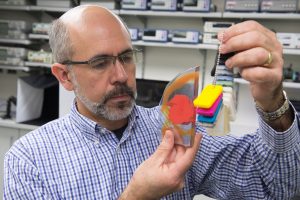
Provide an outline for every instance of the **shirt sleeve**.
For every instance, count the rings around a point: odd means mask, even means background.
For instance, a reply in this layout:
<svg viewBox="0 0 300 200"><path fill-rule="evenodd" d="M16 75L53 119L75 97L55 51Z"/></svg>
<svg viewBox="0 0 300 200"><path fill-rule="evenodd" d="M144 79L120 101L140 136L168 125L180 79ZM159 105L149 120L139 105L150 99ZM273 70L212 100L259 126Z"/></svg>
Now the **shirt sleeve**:
<svg viewBox="0 0 300 200"><path fill-rule="evenodd" d="M295 194L300 193L300 148L299 117L294 109L295 116L293 123L289 129L283 132L276 132L261 119L259 119L259 127L256 133L247 135L240 137L227 136L221 137L216 137L208 136L205 132L201 144L200 149L197 155L194 163L188 175L191 187L192 193L197 194L204 194L217 199L283 199L281 200L291 199ZM199 128L200 131L204 129Z"/></svg>
<svg viewBox="0 0 300 200"><path fill-rule="evenodd" d="M28 155L29 153L18 140L17 143L9 150L5 156L4 163L4 200L19 199L26 200L39 199L43 200L44 199L51 199L47 192L38 170L35 166L33 161Z"/></svg>

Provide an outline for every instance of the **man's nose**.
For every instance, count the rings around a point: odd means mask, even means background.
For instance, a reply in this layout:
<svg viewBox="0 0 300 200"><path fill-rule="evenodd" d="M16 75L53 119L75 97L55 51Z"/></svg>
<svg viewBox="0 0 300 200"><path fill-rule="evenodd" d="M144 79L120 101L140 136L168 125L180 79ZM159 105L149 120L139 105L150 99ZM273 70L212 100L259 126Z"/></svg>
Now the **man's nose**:
<svg viewBox="0 0 300 200"><path fill-rule="evenodd" d="M126 71L122 62L123 61L121 61L117 58L115 58L113 64L113 69L115 69L111 71L113 71L112 77L112 81L113 83L116 82L120 82L122 83L127 81L128 77L128 75Z"/></svg>

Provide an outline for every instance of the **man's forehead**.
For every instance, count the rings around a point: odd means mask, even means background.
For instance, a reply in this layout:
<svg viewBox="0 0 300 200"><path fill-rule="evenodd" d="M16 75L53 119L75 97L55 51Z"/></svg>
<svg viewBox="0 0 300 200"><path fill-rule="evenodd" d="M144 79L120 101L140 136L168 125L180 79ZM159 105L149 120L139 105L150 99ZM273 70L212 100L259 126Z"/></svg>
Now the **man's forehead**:
<svg viewBox="0 0 300 200"><path fill-rule="evenodd" d="M116 20L116 18L112 12L105 8L100 6L92 5L81 5L83 6L78 6L74 8L71 9L62 15L60 18L64 23L69 24L85 24L82 22L86 22L95 19L100 19L104 18L107 20Z"/></svg>

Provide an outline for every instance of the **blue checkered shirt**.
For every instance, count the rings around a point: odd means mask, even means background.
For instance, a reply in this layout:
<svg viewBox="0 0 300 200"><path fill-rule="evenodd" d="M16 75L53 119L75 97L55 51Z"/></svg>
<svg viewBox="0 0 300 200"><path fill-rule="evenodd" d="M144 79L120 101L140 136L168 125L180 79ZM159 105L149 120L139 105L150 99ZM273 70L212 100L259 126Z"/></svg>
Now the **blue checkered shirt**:
<svg viewBox="0 0 300 200"><path fill-rule="evenodd" d="M157 124L158 107L149 109L136 106L131 114L128 125L120 141L109 131L79 113L74 104L69 115L51 122L26 135L17 141L8 152L5 157L4 199L49 199L104 200L117 199L127 185L137 167L155 151L160 142L160 136ZM296 116L293 125L284 133L277 133L260 119L260 127L256 133L238 137L229 136L223 137L212 137L205 134L193 165L186 174L185 187L181 190L163 198L163 199L176 200L192 199L196 194L204 194L219 199L233 200L250 199L278 199L287 200L296 192L300 192L300 145L299 120ZM204 132L199 126L197 131Z"/></svg>

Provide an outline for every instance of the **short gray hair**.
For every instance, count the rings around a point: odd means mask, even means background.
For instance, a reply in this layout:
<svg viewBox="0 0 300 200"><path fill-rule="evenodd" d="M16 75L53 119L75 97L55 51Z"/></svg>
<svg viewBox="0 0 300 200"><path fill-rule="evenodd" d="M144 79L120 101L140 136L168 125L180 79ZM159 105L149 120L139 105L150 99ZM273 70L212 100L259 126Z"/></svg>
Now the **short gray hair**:
<svg viewBox="0 0 300 200"><path fill-rule="evenodd" d="M72 56L74 52L73 51L70 37L68 29L66 24L61 21L63 20L57 19L52 22L52 23L51 27L48 33L49 35L49 41L50 47L52 51L54 62L62 63L64 61L71 59Z"/></svg>

